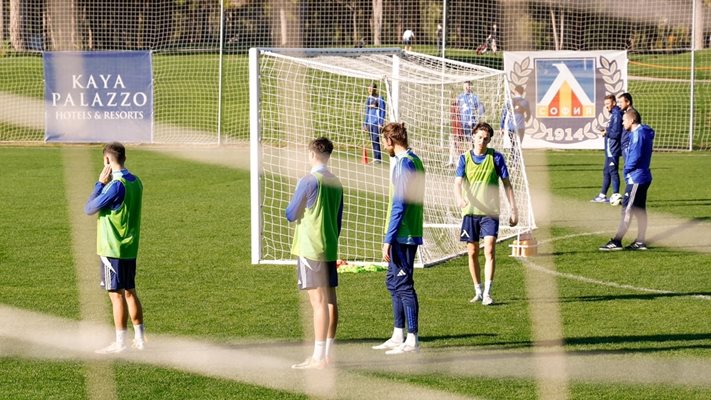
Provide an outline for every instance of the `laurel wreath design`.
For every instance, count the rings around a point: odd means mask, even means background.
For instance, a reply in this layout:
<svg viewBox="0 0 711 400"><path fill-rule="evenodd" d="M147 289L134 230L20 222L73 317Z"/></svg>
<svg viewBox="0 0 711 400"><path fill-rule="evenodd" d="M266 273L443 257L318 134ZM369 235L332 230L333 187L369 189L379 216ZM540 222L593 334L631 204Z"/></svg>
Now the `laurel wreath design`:
<svg viewBox="0 0 711 400"><path fill-rule="evenodd" d="M531 132L533 138L545 140L552 137L556 141L563 141L566 137L580 141L584 140L597 138L600 132L605 129L610 115L604 107L602 112L590 122L573 132L569 129L557 129L553 133L553 129L548 127L536 118L532 118L526 125L526 133ZM608 94L619 95L622 91L623 85L622 74L616 61L608 59L604 57L600 57L600 66L597 70L600 74L604 82L606 95ZM532 62L529 56L518 62L514 63L510 76L511 88L520 85L526 89L533 70Z"/></svg>

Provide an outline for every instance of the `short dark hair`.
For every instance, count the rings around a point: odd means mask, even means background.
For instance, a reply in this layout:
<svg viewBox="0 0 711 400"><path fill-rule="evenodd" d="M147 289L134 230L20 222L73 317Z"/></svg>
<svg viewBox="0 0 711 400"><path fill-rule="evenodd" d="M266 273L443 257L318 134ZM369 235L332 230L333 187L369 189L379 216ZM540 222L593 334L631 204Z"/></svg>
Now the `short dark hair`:
<svg viewBox="0 0 711 400"><path fill-rule="evenodd" d="M333 151L334 147L333 143L329 139L325 137L319 137L312 140L309 144L309 150L314 152L320 160L325 161L329 159Z"/></svg>
<svg viewBox="0 0 711 400"><path fill-rule="evenodd" d="M514 91L520 95L522 95L524 93L524 89L522 85L517 85L514 87Z"/></svg>
<svg viewBox="0 0 711 400"><path fill-rule="evenodd" d="M609 94L604 97L605 100L610 100L614 103L618 102L617 101L615 95L611 94Z"/></svg>
<svg viewBox="0 0 711 400"><path fill-rule="evenodd" d="M633 106L633 99L631 94L627 92L626 92L616 96L619 98L623 98L631 105L629 106Z"/></svg>
<svg viewBox="0 0 711 400"><path fill-rule="evenodd" d="M126 153L124 145L119 142L112 142L106 144L103 149L103 154L112 156L118 163L123 165L126 159Z"/></svg>
<svg viewBox="0 0 711 400"><path fill-rule="evenodd" d="M395 143L400 145L406 148L408 147L408 135L406 127L404 122L390 122L385 125L382 129L382 133L383 137L389 139Z"/></svg>
<svg viewBox="0 0 711 400"><path fill-rule="evenodd" d="M487 132L489 138L492 138L493 136L494 131L490 124L486 123L488 122L481 122L477 123L472 130L472 133L475 133L480 130L485 130L483 131Z"/></svg>
<svg viewBox="0 0 711 400"><path fill-rule="evenodd" d="M625 113L625 116L629 115L630 118L632 118L632 122L637 124L641 123L641 117L639 113L635 110L636 109L629 107Z"/></svg>

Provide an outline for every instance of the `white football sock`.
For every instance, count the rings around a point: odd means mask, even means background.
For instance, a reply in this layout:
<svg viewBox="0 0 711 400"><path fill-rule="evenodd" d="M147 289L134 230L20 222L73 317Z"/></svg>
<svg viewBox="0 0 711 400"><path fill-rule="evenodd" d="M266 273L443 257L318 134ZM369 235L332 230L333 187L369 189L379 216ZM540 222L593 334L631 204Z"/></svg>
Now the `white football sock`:
<svg viewBox="0 0 711 400"><path fill-rule="evenodd" d="M404 328L394 328L393 333L391 339L395 342L402 343L404 339Z"/></svg>
<svg viewBox="0 0 711 400"><path fill-rule="evenodd" d="M482 293L482 285L480 284L474 284L475 294L477 294L477 295Z"/></svg>
<svg viewBox="0 0 711 400"><path fill-rule="evenodd" d="M485 281L485 285L484 294L486 296L490 296L490 293L493 285L493 281Z"/></svg>
<svg viewBox="0 0 711 400"><path fill-rule="evenodd" d="M407 336L405 343L407 345L414 347L417 345L418 339L417 333L408 333Z"/></svg>
<svg viewBox="0 0 711 400"><path fill-rule="evenodd" d="M332 351L335 339L333 338L327 338L326 342L325 343L325 356L328 357L331 355L331 351Z"/></svg>
<svg viewBox="0 0 711 400"><path fill-rule="evenodd" d="M125 345L126 340L127 330L116 330L116 343L123 346L124 345Z"/></svg>
<svg viewBox="0 0 711 400"><path fill-rule="evenodd" d="M143 323L138 325L133 325L134 333L134 339L137 341L144 341L144 327Z"/></svg>
<svg viewBox="0 0 711 400"><path fill-rule="evenodd" d="M325 351L326 346L326 342L324 341L315 341L314 347L314 351L312 357L314 359L318 361L320 361L324 359L326 350Z"/></svg>

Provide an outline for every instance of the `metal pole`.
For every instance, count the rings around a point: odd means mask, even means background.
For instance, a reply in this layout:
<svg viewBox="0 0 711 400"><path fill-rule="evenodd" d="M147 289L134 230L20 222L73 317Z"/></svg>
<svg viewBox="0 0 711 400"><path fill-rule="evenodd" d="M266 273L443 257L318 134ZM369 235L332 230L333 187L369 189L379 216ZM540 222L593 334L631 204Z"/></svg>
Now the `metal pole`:
<svg viewBox="0 0 711 400"><path fill-rule="evenodd" d="M222 144L221 131L221 119L223 100L222 92L223 86L223 74L224 38L224 23L225 17L224 0L220 0L220 42L218 80L218 90L217 135L217 141L218 145Z"/></svg>
<svg viewBox="0 0 711 400"><path fill-rule="evenodd" d="M696 23L696 14L697 0L693 0L692 5L692 19L691 46L690 69L690 100L689 133L688 151L693 151L694 121L694 106L695 84L695 59L696 37L695 33L697 28Z"/></svg>

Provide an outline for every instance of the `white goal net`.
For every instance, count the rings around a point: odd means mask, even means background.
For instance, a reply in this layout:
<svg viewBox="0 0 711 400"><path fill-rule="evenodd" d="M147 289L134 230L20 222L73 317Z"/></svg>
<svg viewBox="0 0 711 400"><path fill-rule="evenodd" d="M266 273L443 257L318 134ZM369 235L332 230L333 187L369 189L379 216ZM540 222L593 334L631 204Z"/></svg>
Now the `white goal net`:
<svg viewBox="0 0 711 400"><path fill-rule="evenodd" d="M366 50L266 50L252 49L250 60L252 191L252 259L254 263L289 263L293 227L287 223L284 212L299 178L308 173L307 144L315 137L326 136L334 142L335 148L329 166L344 184L344 216L339 248L340 257L352 264L368 264L380 261L389 183L389 159L383 154L383 164L374 163L371 137L363 128L367 87L375 82L387 106L387 120L405 122L410 138L410 146L423 160L426 171L425 218L424 245L419 248L419 264L426 265L442 261L462 253L465 249L459 240L460 212L453 199L454 169L450 163L458 158L457 148L450 123L450 103L462 90L463 84L469 80L485 109L483 119L491 124L497 132L491 146L505 155L515 193L520 222L514 229L507 225L510 209L503 195L500 240L534 229L534 223L523 160L516 141L512 145L508 135L498 133L503 109L509 102L508 85L502 71L394 49Z"/></svg>

